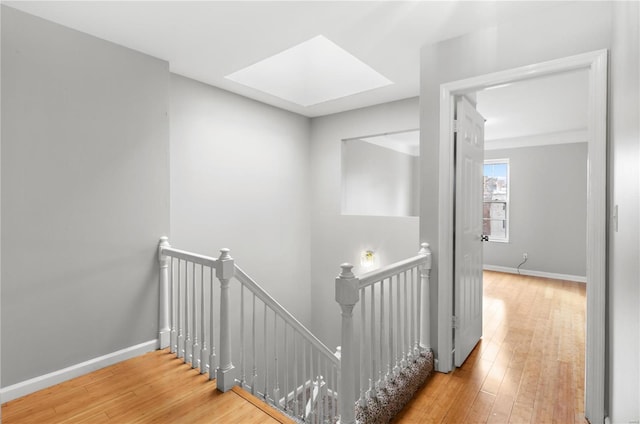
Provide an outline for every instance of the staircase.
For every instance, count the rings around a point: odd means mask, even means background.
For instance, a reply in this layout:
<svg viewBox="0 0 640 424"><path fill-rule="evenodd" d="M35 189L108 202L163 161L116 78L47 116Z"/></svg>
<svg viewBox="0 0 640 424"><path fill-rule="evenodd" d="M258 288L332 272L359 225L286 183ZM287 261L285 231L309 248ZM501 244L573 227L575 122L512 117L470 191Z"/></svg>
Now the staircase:
<svg viewBox="0 0 640 424"><path fill-rule="evenodd" d="M341 346L334 352L327 347L237 265L227 249L222 249L219 258L214 258L173 248L164 236L159 243L160 288L159 340L161 348L166 348L193 368L215 380L217 388L224 393L237 385L301 423L362 423L387 422L404 405L433 369L433 362L429 341L429 274L431 266L431 254L427 244L423 244L417 256L360 276L353 275L351 264L343 264L336 280L336 300L342 311Z"/></svg>

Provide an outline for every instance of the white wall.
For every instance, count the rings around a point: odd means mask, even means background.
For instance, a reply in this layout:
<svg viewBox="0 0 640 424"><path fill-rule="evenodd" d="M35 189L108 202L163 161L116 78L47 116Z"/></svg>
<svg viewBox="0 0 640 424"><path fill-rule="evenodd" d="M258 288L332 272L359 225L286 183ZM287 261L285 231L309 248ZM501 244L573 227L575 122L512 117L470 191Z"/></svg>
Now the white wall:
<svg viewBox="0 0 640 424"><path fill-rule="evenodd" d="M439 87L442 83L610 47L611 96L610 181L611 204L620 204L624 232L610 233L609 274L609 390L608 412L614 423L640 419L638 403L640 384L637 367L640 355L638 347L638 280L637 259L640 255L638 240L638 180L637 176L638 140L637 120L638 78L638 35L637 2L577 2L555 6L553 13L533 14L511 23L424 47L421 53L421 163L422 181L432 181L423 185L421 207L421 238L432 242L437 260L438 216L437 203L427 202L438 195ZM434 286L438 282L437 263L432 273ZM432 300L437 299L437 290L433 290ZM625 155L630 158L631 164L624 160Z"/></svg>
<svg viewBox="0 0 640 424"><path fill-rule="evenodd" d="M177 75L171 74L171 245L218 257L220 247L228 247L237 264L306 325L310 319L310 298L309 277L310 273L309 146L309 119Z"/></svg>
<svg viewBox="0 0 640 424"><path fill-rule="evenodd" d="M2 259L2 387L10 385L157 338L158 307L157 238L169 231L169 188L168 63L2 6Z"/></svg>
<svg viewBox="0 0 640 424"><path fill-rule="evenodd" d="M485 151L485 159L508 158L510 162L509 243L489 242L483 244L484 264L503 267L516 268L522 261L522 253L528 253L528 260L520 269L547 273L586 277L586 215L587 193L587 143L582 143L493 150Z"/></svg>
<svg viewBox="0 0 640 424"><path fill-rule="evenodd" d="M638 182L640 165L637 158L640 151L640 87L639 83L640 73L640 2L614 2L613 38L611 51L610 84L610 170L609 208L618 205L618 231L611 227L609 235L609 287L608 296L609 334L609 406L613 423L640 422L640 369L640 341L638 337L640 322L637 312L640 308L639 266L640 250L639 204L640 186Z"/></svg>
<svg viewBox="0 0 640 424"><path fill-rule="evenodd" d="M342 157L342 213L348 215L412 216L418 216L418 206L416 199L419 188L415 180L419 163L418 158L414 156L360 140L347 140L343 142Z"/></svg>
<svg viewBox="0 0 640 424"><path fill-rule="evenodd" d="M1 297L2 277L2 264L1 241L0 243L0 387L2 386L1 381L2 383L2 339L1 335L2 321L1 319L2 315ZM1 167L1 154L2 124L2 106L1 108L2 101L0 101L0 165ZM2 200L1 191L2 183L1 172L1 168L0 168L0 224L1 222L2 210ZM1 69L2 67L2 56L0 51L0 100L2 96ZM4 8L0 7L0 29L1 31L2 13ZM0 241L2 238L2 228L1 224L0 225ZM0 422L2 421L1 406L0 408Z"/></svg>
<svg viewBox="0 0 640 424"><path fill-rule="evenodd" d="M340 344L340 309L335 300L335 278L339 273L341 263L349 262L357 266L354 270L358 272L361 251L370 249L374 251L382 266L417 254L419 246L417 217L353 216L341 215L341 152L343 139L418 128L419 104L417 97L400 101L312 119L311 130L311 209L312 223L311 263L312 329L331 349Z"/></svg>

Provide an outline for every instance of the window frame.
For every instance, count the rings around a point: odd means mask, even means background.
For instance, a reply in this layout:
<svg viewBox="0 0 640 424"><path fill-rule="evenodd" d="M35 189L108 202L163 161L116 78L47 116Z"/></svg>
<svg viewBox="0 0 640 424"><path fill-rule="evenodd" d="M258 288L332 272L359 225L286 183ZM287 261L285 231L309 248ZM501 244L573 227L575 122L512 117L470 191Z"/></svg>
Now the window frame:
<svg viewBox="0 0 640 424"><path fill-rule="evenodd" d="M507 184L505 206L506 210L504 219L505 223L505 238L499 238L493 237L488 233L488 242L506 243L510 243L510 199L510 191L511 187L510 170L511 170L509 158L497 158L495 159L485 159L483 165L483 183L485 178L484 169L484 165L501 164L506 164L506 180ZM484 200L484 183L483 185L483 211L485 203L495 203L493 202L488 202ZM483 229L485 219L483 214Z"/></svg>

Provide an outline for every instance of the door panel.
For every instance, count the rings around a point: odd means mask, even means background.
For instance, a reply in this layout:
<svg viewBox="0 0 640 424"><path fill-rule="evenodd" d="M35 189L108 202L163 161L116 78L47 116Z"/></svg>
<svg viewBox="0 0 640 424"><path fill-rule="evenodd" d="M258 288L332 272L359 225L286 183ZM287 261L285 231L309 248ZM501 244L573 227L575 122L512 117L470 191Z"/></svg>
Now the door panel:
<svg viewBox="0 0 640 424"><path fill-rule="evenodd" d="M456 136L455 222L454 293L454 312L456 324L454 330L454 362L457 367L461 366L482 336L482 297L483 293L482 274L482 206L484 143L484 119L466 98L462 98L457 101L456 112L457 127Z"/></svg>

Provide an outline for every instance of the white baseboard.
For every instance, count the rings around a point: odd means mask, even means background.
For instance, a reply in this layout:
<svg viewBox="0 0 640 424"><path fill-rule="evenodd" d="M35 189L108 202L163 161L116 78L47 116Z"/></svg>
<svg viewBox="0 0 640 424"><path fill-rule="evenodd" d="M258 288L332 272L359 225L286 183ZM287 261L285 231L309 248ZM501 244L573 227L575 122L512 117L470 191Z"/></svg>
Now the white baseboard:
<svg viewBox="0 0 640 424"><path fill-rule="evenodd" d="M0 389L0 396L1 404L74 378L140 355L158 349L159 345L159 341L155 339L102 356L56 371L5 387Z"/></svg>
<svg viewBox="0 0 640 424"><path fill-rule="evenodd" d="M571 281L585 283L587 283L586 276L582 276L563 274L545 272L532 270L520 269L519 272L522 275L533 276L554 279ZM518 268L513 268L500 266L488 265L483 265L483 269L485 270L509 273L514 274L518 274Z"/></svg>

